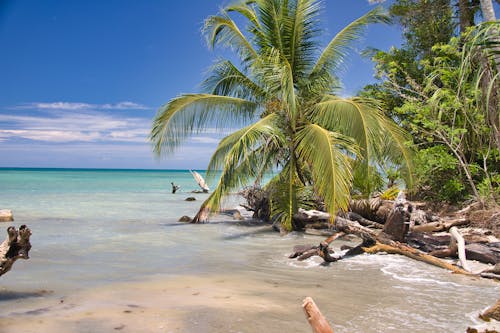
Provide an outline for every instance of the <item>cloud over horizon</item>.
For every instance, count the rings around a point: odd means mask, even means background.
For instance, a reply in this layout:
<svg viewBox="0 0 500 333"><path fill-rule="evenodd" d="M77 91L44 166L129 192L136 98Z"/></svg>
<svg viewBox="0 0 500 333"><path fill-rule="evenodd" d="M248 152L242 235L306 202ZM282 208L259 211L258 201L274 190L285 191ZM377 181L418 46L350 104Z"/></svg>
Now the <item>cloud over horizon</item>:
<svg viewBox="0 0 500 333"><path fill-rule="evenodd" d="M144 105L128 101L124 101L114 104L110 103L102 104L95 104L75 102L35 102L17 105L10 109L19 109L30 110L34 109L43 110L65 110L69 111L90 110L142 110L153 109Z"/></svg>

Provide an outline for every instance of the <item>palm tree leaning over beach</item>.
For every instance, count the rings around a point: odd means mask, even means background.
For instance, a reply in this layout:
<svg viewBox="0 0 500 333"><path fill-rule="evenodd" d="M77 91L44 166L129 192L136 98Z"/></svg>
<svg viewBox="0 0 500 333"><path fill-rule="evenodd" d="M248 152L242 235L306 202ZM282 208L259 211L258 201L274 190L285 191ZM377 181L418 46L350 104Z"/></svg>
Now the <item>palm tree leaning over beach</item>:
<svg viewBox="0 0 500 333"><path fill-rule="evenodd" d="M155 117L150 137L157 155L173 153L187 136L201 132L210 126L222 129L230 124L245 126L222 139L212 157L207 169L209 174L222 170L216 187L195 217L195 222L207 221L209 212L218 210L224 195L241 187L266 172L279 170L270 184L276 189L271 196L272 217L290 231L293 216L298 210L298 193L307 186L324 201L326 209L334 216L337 211L347 209L350 197L353 168L361 168L369 179L370 165L381 158L388 158L409 165L409 152L403 143L406 139L402 131L386 117L376 101L359 98L343 98L336 95L340 85L336 73L351 49L351 45L369 23L387 22L387 17L381 8L374 9L345 27L324 48L320 47L319 15L322 9L321 2L316 0L253 0L231 5L221 10L220 14L206 18L203 30L211 47L229 47L239 56L240 62L238 66L228 60L221 60L212 67L203 85L204 93L180 95L161 107ZM248 23L245 30L241 30L230 15L239 15Z"/></svg>

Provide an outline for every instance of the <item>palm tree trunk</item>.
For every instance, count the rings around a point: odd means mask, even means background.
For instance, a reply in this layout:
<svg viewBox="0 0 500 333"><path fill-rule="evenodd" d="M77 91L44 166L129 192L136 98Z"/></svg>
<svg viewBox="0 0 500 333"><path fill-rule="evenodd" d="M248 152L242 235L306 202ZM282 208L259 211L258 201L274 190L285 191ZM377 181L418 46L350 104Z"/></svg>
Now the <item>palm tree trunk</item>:
<svg viewBox="0 0 500 333"><path fill-rule="evenodd" d="M498 128L498 116L499 118L498 109L498 90L494 89L491 105L487 105L488 111L488 117L490 121L490 126L492 126L494 134L494 140L498 148L500 149L500 132ZM491 22L496 21L496 17L493 5L492 0L480 0L481 8L483 16L485 22ZM495 69L497 74L500 73L500 47L498 45L493 47L493 56ZM497 29L493 29L489 31L494 42L500 42L500 40ZM492 76L496 75L494 72Z"/></svg>
<svg viewBox="0 0 500 333"><path fill-rule="evenodd" d="M474 11L475 11L472 7L472 5L469 0L458 0L459 14L459 21L460 31L461 33L465 32L466 29L474 25Z"/></svg>
<svg viewBox="0 0 500 333"><path fill-rule="evenodd" d="M483 14L484 21L488 22L492 21L496 21L496 18L493 5L492 0L480 0L481 5L481 9Z"/></svg>

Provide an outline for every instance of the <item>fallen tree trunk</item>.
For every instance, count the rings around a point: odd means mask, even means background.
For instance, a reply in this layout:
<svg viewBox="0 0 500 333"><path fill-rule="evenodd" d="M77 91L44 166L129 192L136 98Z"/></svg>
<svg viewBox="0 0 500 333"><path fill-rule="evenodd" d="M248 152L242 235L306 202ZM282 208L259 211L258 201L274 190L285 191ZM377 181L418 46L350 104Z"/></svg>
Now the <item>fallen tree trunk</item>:
<svg viewBox="0 0 500 333"><path fill-rule="evenodd" d="M471 273L440 259L416 249L412 248L392 239L390 234L383 232L378 233L373 230L363 226L356 222L337 216L335 219L335 228L339 231L348 234L354 234L362 239L363 243L355 249L349 251L346 255L353 255L361 252L359 249L366 253L373 253L384 252L392 254L398 254L436 266L447 269L455 273L470 275L474 275ZM308 258L314 255L318 255L319 246L305 256ZM405 223L404 219L398 218L400 223ZM335 260L339 260L343 258L335 258ZM400 211L400 215L405 212Z"/></svg>
<svg viewBox="0 0 500 333"><path fill-rule="evenodd" d="M30 238L31 234L31 230L24 225L21 225L18 231L14 226L7 227L7 237L4 242L0 243L0 276L10 271L14 263L18 259L29 259L29 252L31 248Z"/></svg>
<svg viewBox="0 0 500 333"><path fill-rule="evenodd" d="M303 307L306 317L308 321L312 328L313 333L333 333L333 330L326 319L322 314L317 306L311 297L306 297L303 301L302 307Z"/></svg>
<svg viewBox="0 0 500 333"><path fill-rule="evenodd" d="M470 222L468 219L464 218L460 218L458 219L457 219L446 221L431 222L429 223L418 225L413 226L411 230L415 232L433 232L446 231L450 229L451 227L456 226L460 226L468 224Z"/></svg>
<svg viewBox="0 0 500 333"><path fill-rule="evenodd" d="M362 249L367 253L374 253L383 252L391 254L399 254L420 261L442 268L449 270L455 273L467 275L474 275L474 274L433 256L422 252L418 250L402 244L398 243L394 243L391 245L378 242L375 245L367 248Z"/></svg>

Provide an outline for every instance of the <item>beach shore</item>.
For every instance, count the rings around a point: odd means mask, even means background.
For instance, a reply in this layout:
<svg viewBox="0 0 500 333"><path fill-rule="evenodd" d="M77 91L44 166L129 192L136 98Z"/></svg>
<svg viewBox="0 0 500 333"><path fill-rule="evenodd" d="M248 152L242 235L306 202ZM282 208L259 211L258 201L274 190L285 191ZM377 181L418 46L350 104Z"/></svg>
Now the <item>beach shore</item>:
<svg viewBox="0 0 500 333"><path fill-rule="evenodd" d="M33 298L29 306L9 310L9 315L0 319L0 329L1 333L20 332L109 332L115 331L128 332L255 332L304 331L308 329L306 321L300 326L301 312L300 302L293 308L285 307L280 296L279 285L271 282L252 286L243 276L231 276L225 275L184 276L164 277L142 282L117 283L56 299L50 296ZM277 327L263 327L262 317L277 317ZM251 289L259 291L252 294ZM292 316L296 320L287 320Z"/></svg>

